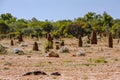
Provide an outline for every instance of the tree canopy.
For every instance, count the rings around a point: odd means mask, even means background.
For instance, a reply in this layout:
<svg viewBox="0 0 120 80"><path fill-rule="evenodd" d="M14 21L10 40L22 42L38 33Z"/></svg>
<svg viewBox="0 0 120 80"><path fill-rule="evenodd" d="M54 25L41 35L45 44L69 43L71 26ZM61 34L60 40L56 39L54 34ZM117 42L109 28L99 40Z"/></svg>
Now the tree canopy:
<svg viewBox="0 0 120 80"><path fill-rule="evenodd" d="M120 37L120 19L115 19L110 16L107 12L105 12L101 15L102 14L97 14L93 12L88 12L88 13L83 16L84 17L79 17L73 20L61 20L57 21L53 22L55 21L51 21L45 20L47 21L41 21L34 17L30 20L22 19L18 19L11 14L10 13L2 14L0 16L0 35L2 34L11 33L22 32L26 35L34 34L38 34L42 36L43 35L47 32L51 32L54 37L64 36L65 37L78 37L79 35L84 36L89 34L94 30L99 33L105 32L107 33L111 32L113 33L115 37Z"/></svg>

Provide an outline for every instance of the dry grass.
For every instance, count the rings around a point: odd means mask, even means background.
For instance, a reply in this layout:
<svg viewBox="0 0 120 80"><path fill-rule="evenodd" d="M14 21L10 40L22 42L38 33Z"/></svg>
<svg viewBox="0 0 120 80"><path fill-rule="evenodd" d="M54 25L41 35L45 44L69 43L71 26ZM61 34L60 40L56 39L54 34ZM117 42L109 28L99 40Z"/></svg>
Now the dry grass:
<svg viewBox="0 0 120 80"><path fill-rule="evenodd" d="M0 80L5 80L3 79L12 80L28 80L26 79L33 80L110 80L114 79L115 80L119 80L120 78L120 44L116 44L115 45L116 41L115 39L114 42L113 48L109 48L105 38L98 41L98 45L90 45L90 47L77 47L78 45L78 40L74 38L72 39L64 39L66 47L67 45L70 51L68 52L70 53L59 53L59 52L55 50L60 56L59 58L49 57L45 57L46 52L45 54L44 47L45 39L43 38L36 42L38 42L39 50L41 51L32 51L34 41L36 41L37 40L28 39L24 39L25 43L29 43L28 47L21 47L16 43L15 42L15 46L10 46L10 40L6 39L5 40L1 40L0 43L4 44L9 46L8 50L7 48L8 54L4 55L0 55ZM39 75L35 76L35 75L26 76L22 76L23 74L27 72L34 71L34 70L38 70L46 72L48 74L47 76ZM17 48L15 47L24 49L25 54L23 55L18 55L11 53L12 48ZM73 55L80 50L82 50L86 51L86 56L71 56ZM53 76L49 74L53 72L57 72L61 73L61 76Z"/></svg>

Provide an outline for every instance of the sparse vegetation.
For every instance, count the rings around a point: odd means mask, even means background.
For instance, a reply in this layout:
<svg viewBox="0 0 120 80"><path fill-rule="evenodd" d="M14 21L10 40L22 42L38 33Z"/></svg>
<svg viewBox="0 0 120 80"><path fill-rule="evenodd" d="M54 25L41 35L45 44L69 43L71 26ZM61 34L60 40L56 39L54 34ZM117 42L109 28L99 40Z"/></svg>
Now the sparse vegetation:
<svg viewBox="0 0 120 80"><path fill-rule="evenodd" d="M64 60L63 62L69 63L70 62L74 62L74 60Z"/></svg>
<svg viewBox="0 0 120 80"><path fill-rule="evenodd" d="M4 46L0 44L0 54L7 54L7 51Z"/></svg>
<svg viewBox="0 0 120 80"><path fill-rule="evenodd" d="M110 73L107 71L111 71L110 76L111 74L116 72L119 67L119 61L120 61L118 57L120 52L119 47L120 49L119 42L114 38L118 38L114 36L119 34L119 27L117 27L119 24L120 20L116 20L112 19L112 17L106 13L103 14L98 16L97 14L91 12L87 14L82 18L77 18L74 20L62 20L54 22L48 21L40 21L35 18L31 19L32 20L16 19L8 24L9 20L13 20L14 17L13 17L9 19L2 19L1 15L0 17L0 21L2 21L0 25L0 27L3 26L0 29L0 43L4 45L0 45L0 54L5 54L8 52L13 51L11 52L15 54L1 55L0 56L0 68L1 73L0 77L5 75L5 79L8 75L15 77L19 75L21 78L21 72L22 74L24 70L30 72L27 70L39 69L51 72L56 71L60 71L60 75L65 74L61 76L64 77L65 76L72 78L78 76L84 79L89 79L89 75L91 77L97 77L102 74L98 73L105 73L103 72ZM42 78L43 79L42 80L47 76L42 77L43 76L36 76L36 71L34 76L33 74L30 78L35 76L36 77ZM48 76L47 77L47 79L48 78L52 76L52 79L56 79L59 78L62 80L61 77L54 77L52 75ZM110 35L108 39L108 33L109 33L111 32L112 38ZM98 36L103 33L107 36ZM110 75L103 74L105 77ZM58 75L59 75L58 73L54 73L52 74ZM115 47L111 49L110 47L113 47L113 44ZM45 52L41 49L45 48ZM13 41L14 39L14 46L12 46L11 45L13 45ZM97 44L95 45L91 45L90 42L93 44ZM114 68L113 66L113 62L115 63ZM33 54L35 53L42 53L40 54ZM4 27L7 29L6 30L2 28ZM118 31L115 33L116 29ZM89 35L92 33L94 35ZM11 44L10 46L10 41L11 39ZM33 41L34 43L35 41L34 46L33 45ZM22 54L27 54L25 55L20 55ZM39 47L39 52L38 49L38 45ZM78 56L82 56L83 57L78 57ZM109 47L108 47L108 43L109 43ZM118 75L120 74L116 74L114 75ZM87 75L87 77L85 76L83 75ZM81 35L80 37L78 36ZM17 54L19 55L14 55ZM55 58L58 57L60 58ZM112 68L107 68L110 67Z"/></svg>
<svg viewBox="0 0 120 80"><path fill-rule="evenodd" d="M105 59L103 58L100 58L96 59L89 59L88 62L97 63L107 63L109 62Z"/></svg>
<svg viewBox="0 0 120 80"><path fill-rule="evenodd" d="M7 66L12 66L12 63L8 62L5 62L4 65Z"/></svg>
<svg viewBox="0 0 120 80"><path fill-rule="evenodd" d="M44 49L47 51L49 51L49 49L53 48L52 43L50 41L46 41L44 44Z"/></svg>

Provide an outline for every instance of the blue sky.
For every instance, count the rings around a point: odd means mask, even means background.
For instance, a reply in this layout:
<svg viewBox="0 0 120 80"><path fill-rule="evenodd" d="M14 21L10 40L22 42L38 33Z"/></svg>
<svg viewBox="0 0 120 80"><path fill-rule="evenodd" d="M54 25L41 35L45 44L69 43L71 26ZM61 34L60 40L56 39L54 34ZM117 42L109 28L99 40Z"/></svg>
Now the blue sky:
<svg viewBox="0 0 120 80"><path fill-rule="evenodd" d="M120 18L120 0L0 0L0 14L6 13L10 13L14 16L18 18L32 19L30 18L35 17L40 20L46 20L46 19L55 21L58 20L69 19L73 20L73 19L78 17L82 17L88 12L94 12L98 14L101 14L105 11L109 14L114 18Z"/></svg>

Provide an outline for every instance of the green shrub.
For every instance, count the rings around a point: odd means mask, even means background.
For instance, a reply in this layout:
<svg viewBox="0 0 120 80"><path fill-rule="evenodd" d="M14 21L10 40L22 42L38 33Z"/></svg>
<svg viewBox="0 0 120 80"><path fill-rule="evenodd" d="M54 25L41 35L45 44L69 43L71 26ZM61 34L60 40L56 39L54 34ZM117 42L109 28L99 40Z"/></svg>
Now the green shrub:
<svg viewBox="0 0 120 80"><path fill-rule="evenodd" d="M4 46L0 44L0 54L6 54L7 52L7 51Z"/></svg>
<svg viewBox="0 0 120 80"><path fill-rule="evenodd" d="M89 59L88 62L97 63L107 63L108 61L103 58L98 58L100 59Z"/></svg>
<svg viewBox="0 0 120 80"><path fill-rule="evenodd" d="M53 47L51 42L50 41L46 41L44 45L44 49L47 50L54 48Z"/></svg>

